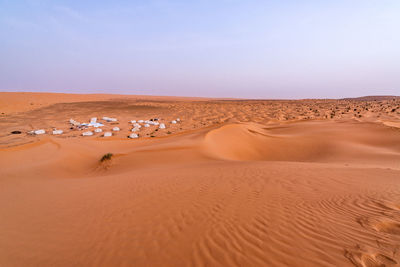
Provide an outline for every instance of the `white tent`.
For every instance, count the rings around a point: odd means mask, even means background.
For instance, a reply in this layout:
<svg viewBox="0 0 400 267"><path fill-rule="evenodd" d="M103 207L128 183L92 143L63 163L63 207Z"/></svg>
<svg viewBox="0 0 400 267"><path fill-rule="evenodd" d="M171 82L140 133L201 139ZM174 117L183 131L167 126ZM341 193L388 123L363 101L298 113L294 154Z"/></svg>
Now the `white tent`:
<svg viewBox="0 0 400 267"><path fill-rule="evenodd" d="M114 118L107 117L106 116L102 118L104 120L108 122L116 122L117 120L118 119Z"/></svg>
<svg viewBox="0 0 400 267"><path fill-rule="evenodd" d="M111 130L116 131L120 131L120 128L119 127L115 127Z"/></svg>
<svg viewBox="0 0 400 267"><path fill-rule="evenodd" d="M98 122L97 123L97 119L98 118L95 117L91 118L90 123L85 126L90 126L98 128L97 127L105 126L104 125Z"/></svg>
<svg viewBox="0 0 400 267"><path fill-rule="evenodd" d="M102 129L101 128L97 128L94 130L97 134L98 133L102 132Z"/></svg>
<svg viewBox="0 0 400 267"><path fill-rule="evenodd" d="M80 123L72 119L69 120L70 124L73 124L71 125L76 126L80 125Z"/></svg>
<svg viewBox="0 0 400 267"><path fill-rule="evenodd" d="M144 122L150 125L159 125L159 123L155 121L146 121Z"/></svg>
<svg viewBox="0 0 400 267"><path fill-rule="evenodd" d="M160 129L165 129L166 127L164 123L161 123L159 126Z"/></svg>
<svg viewBox="0 0 400 267"><path fill-rule="evenodd" d="M134 133L133 133L129 135L130 136L128 137L133 139L134 138L138 138L138 134Z"/></svg>
<svg viewBox="0 0 400 267"><path fill-rule="evenodd" d="M97 128L98 127L105 126L102 124L97 122L95 123L89 123L88 127L89 126L92 126Z"/></svg>
<svg viewBox="0 0 400 267"><path fill-rule="evenodd" d="M105 132L103 136L106 137L111 137L112 135L112 133L110 132Z"/></svg>
<svg viewBox="0 0 400 267"><path fill-rule="evenodd" d="M52 133L54 135L56 135L63 134L63 130L53 130Z"/></svg>
<svg viewBox="0 0 400 267"><path fill-rule="evenodd" d="M34 134L37 135L45 134L45 130L43 129L38 129L40 130L36 130L35 129Z"/></svg>
<svg viewBox="0 0 400 267"><path fill-rule="evenodd" d="M93 134L93 132L91 131L85 131L87 132L83 132L82 135L83 136L92 136Z"/></svg>

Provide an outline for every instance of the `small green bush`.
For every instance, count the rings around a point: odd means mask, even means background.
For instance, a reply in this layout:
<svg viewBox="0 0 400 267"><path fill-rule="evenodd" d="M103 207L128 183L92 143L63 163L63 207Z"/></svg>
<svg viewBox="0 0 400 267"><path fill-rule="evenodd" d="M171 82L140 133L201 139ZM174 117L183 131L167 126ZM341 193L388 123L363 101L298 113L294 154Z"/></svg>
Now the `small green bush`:
<svg viewBox="0 0 400 267"><path fill-rule="evenodd" d="M104 155L103 155L101 159L100 158L100 162L103 162L107 160L111 160L111 159L113 155L112 153L108 153Z"/></svg>

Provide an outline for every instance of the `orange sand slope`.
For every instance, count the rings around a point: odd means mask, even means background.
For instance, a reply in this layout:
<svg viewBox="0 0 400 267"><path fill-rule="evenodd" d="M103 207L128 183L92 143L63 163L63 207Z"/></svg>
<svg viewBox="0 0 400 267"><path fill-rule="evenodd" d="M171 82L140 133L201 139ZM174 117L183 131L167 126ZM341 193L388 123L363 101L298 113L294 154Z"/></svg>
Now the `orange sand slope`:
<svg viewBox="0 0 400 267"><path fill-rule="evenodd" d="M400 130L397 125L400 121L399 100L368 101L336 100L273 101L246 101L151 99L104 99L54 103L31 111L17 110L4 114L0 121L0 266L395 266L400 264ZM78 130L69 130L67 120L71 117L82 120L105 115L118 117L121 132L108 139L99 136L81 137ZM128 119L156 117L167 121L180 116L182 123L169 125L165 131L143 132L139 139L130 140L125 137L129 131ZM61 127L67 132L60 136L29 136L25 132L32 129ZM100 162L101 157L108 152L113 153L111 159ZM22 135L11 135L12 130L22 130Z"/></svg>

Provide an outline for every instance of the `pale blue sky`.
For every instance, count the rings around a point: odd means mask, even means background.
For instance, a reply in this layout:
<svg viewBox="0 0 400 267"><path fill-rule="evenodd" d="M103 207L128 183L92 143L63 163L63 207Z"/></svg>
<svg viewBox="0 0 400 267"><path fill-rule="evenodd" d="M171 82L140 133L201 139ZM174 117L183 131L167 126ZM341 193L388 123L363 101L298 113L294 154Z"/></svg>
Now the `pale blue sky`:
<svg viewBox="0 0 400 267"><path fill-rule="evenodd" d="M190 1L98 1L0 0L0 91L42 91L84 93L114 93L168 95L260 98L284 98L335 97L393 94L400 95L400 0L377 0L297 1L293 0L271 1L208 0Z"/></svg>

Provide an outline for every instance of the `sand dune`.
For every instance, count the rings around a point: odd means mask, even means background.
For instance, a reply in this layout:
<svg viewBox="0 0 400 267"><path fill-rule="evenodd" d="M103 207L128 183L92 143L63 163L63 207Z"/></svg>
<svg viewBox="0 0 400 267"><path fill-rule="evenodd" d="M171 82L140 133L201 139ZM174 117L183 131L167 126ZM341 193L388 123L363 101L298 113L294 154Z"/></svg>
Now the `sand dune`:
<svg viewBox="0 0 400 267"><path fill-rule="evenodd" d="M372 101L328 100L283 101L140 99L112 99L108 98L57 102L30 111L10 109L0 120L0 265L5 266L395 266L400 264L400 157L399 100ZM107 140L97 135L83 138L78 130L70 130L67 121L71 116L81 121L105 115L115 116L122 131ZM127 140L128 120L154 116L169 121L180 116L182 122L176 125L168 124L164 132L145 129L139 139ZM66 134L59 136L29 136L25 132L39 127L47 129L54 127L64 129ZM101 163L101 157L110 151L115 156ZM20 135L9 134L13 130L22 130ZM115 126L110 123L105 128Z"/></svg>
<svg viewBox="0 0 400 267"><path fill-rule="evenodd" d="M372 164L377 162L380 167L387 165L396 168L400 149L398 142L398 132L385 127L363 123L355 123L303 122L304 123L267 126L252 123L227 125L215 130L208 132L205 138L205 144L206 150L218 158L234 160L258 160L281 161L320 162L355 162Z"/></svg>

